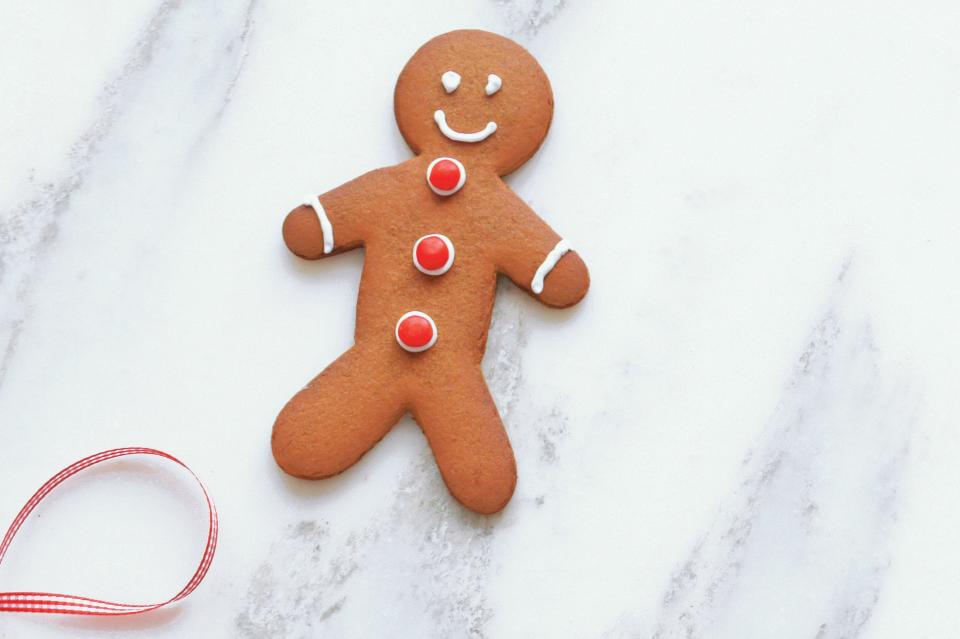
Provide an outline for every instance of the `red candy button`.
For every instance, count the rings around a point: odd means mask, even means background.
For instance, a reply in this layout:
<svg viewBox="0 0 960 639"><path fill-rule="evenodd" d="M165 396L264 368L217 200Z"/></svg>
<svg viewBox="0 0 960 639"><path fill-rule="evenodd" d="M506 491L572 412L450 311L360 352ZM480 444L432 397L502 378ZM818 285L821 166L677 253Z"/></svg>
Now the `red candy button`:
<svg viewBox="0 0 960 639"><path fill-rule="evenodd" d="M436 159L429 164L426 174L428 184L433 191L439 195L444 196L452 195L462 187L466 179L466 171L462 163L452 158L442 157Z"/></svg>
<svg viewBox="0 0 960 639"><path fill-rule="evenodd" d="M439 234L432 234L420 237L414 245L413 256L413 261L416 268L425 274L435 276L444 274L452 267L455 253L452 242L446 236Z"/></svg>
<svg viewBox="0 0 960 639"><path fill-rule="evenodd" d="M396 325L395 333L398 344L407 351L416 353L427 350L436 343L438 333L436 325L428 315L419 311L411 311L401 316Z"/></svg>

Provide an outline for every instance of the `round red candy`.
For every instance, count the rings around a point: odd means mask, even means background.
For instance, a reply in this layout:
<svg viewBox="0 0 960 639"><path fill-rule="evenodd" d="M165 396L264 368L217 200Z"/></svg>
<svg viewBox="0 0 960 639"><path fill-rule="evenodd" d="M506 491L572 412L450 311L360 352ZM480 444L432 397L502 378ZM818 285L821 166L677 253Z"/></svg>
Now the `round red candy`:
<svg viewBox="0 0 960 639"><path fill-rule="evenodd" d="M452 242L446 236L438 234L431 234L420 238L415 244L413 255L414 265L422 272L429 275L440 275L445 273L452 267L454 256L454 250Z"/></svg>
<svg viewBox="0 0 960 639"><path fill-rule="evenodd" d="M397 323L396 328L396 338L400 346L409 352L421 352L433 346L437 338L437 331L436 326L432 319L424 313L417 311L412 311L403 315Z"/></svg>
<svg viewBox="0 0 960 639"><path fill-rule="evenodd" d="M460 162L452 158L440 157L429 164L427 171L427 180L430 187L435 193L445 196L450 196L462 187L466 178L466 170Z"/></svg>

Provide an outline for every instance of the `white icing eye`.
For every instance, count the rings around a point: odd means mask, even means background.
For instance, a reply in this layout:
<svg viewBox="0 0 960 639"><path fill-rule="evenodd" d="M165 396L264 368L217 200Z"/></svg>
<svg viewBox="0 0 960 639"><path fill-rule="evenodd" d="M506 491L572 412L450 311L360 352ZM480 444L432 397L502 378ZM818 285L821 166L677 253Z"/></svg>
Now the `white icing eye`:
<svg viewBox="0 0 960 639"><path fill-rule="evenodd" d="M441 79L444 88L447 94L454 92L459 87L461 79L460 75L454 71L448 71L443 73Z"/></svg>
<svg viewBox="0 0 960 639"><path fill-rule="evenodd" d="M486 95L490 96L494 94L499 91L502 85L502 79L498 76L494 74L490 74L488 77L488 81L486 85L485 90Z"/></svg>

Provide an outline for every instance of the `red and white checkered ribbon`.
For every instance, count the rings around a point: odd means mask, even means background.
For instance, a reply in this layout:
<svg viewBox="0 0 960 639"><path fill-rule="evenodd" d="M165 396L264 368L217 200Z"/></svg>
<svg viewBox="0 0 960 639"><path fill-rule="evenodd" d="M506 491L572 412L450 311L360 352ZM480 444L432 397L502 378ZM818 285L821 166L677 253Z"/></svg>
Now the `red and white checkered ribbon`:
<svg viewBox="0 0 960 639"><path fill-rule="evenodd" d="M207 574L215 553L218 531L218 518L216 508L205 487L198 477L180 460L164 452L148 448L118 448L91 455L66 467L41 486L20 511L9 528L0 546L0 561L1 563L13 539L30 514L45 497L64 481L85 469L105 461L131 455L151 455L161 457L174 462L190 472L201 488L208 508L209 522L207 541L198 567L186 585L174 596L163 602L151 604L126 604L71 595L41 592L0 592L0 612L17 612L107 616L131 615L157 609L187 597L199 584Z"/></svg>

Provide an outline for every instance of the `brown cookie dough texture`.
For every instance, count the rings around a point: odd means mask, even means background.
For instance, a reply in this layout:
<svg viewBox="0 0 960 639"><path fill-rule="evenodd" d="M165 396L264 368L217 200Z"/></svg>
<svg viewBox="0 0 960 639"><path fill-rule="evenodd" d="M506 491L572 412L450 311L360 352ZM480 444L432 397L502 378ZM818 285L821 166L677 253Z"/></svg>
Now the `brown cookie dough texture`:
<svg viewBox="0 0 960 639"><path fill-rule="evenodd" d="M548 78L529 52L510 40L484 31L464 30L437 36L419 49L402 70L395 89L395 114L401 133L416 156L398 165L373 170L290 211L283 225L283 238L290 251L305 259L318 259L363 246L365 257L356 314L355 344L288 401L275 422L272 439L274 458L284 471L300 478L319 479L340 473L358 461L406 413L410 413L425 433L446 486L465 507L480 513L498 512L510 501L516 482L516 466L509 440L480 369L495 296L497 274L502 274L543 304L560 309L577 303L587 292L590 277L581 258L500 179L523 164L541 146L552 120L553 98ZM428 241L415 251L419 239L440 234L446 242Z"/></svg>

